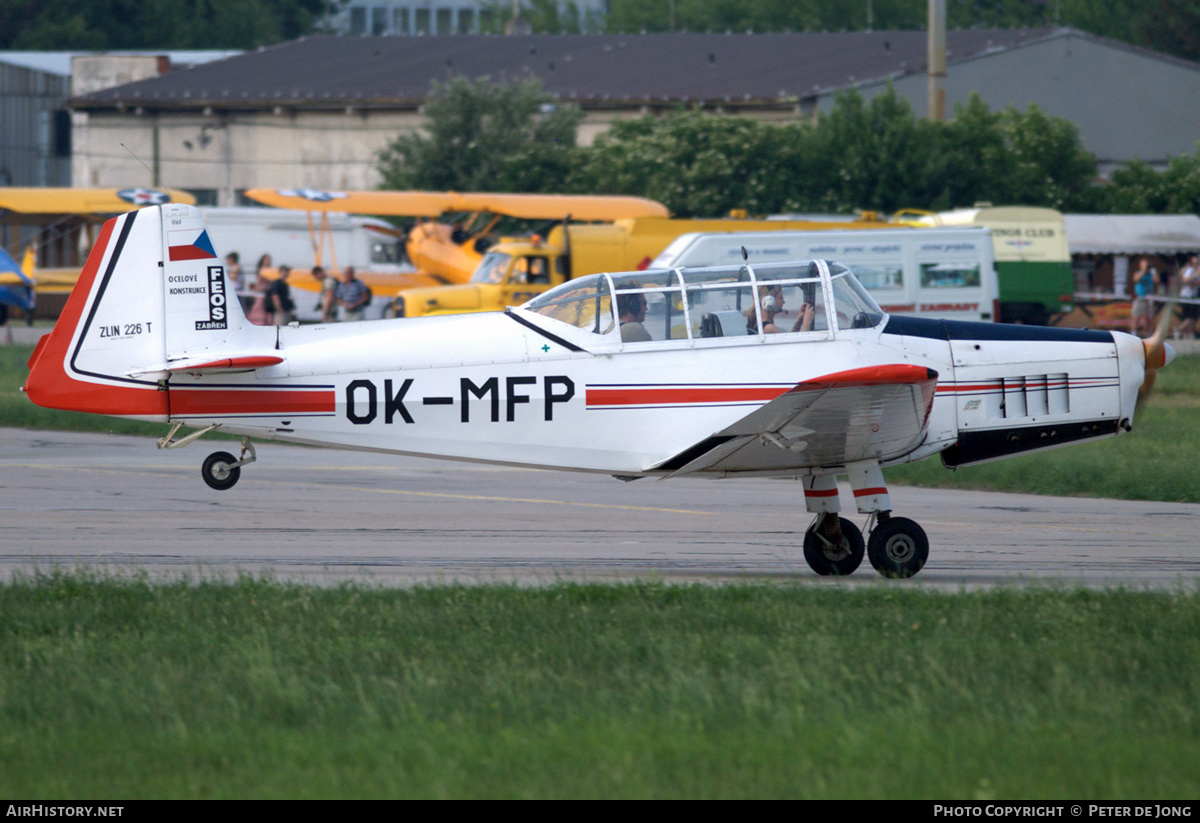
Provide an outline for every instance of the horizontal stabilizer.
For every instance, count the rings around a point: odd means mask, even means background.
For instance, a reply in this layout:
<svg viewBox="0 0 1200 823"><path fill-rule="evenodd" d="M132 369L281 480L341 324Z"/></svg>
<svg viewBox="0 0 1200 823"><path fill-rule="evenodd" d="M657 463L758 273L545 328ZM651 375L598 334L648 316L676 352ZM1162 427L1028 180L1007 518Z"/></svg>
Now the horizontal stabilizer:
<svg viewBox="0 0 1200 823"><path fill-rule="evenodd" d="M157 367L143 368L128 373L134 377L166 372L170 373L193 372L235 372L248 371L277 365L284 362L284 358L277 355L246 355L220 358L198 357L177 359Z"/></svg>

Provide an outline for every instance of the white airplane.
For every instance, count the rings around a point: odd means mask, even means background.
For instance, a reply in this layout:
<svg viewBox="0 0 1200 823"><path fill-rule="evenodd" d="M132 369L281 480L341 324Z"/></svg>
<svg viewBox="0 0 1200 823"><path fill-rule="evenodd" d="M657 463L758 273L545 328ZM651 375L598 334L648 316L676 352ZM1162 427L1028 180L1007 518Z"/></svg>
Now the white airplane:
<svg viewBox="0 0 1200 823"><path fill-rule="evenodd" d="M507 312L316 326L260 327L246 322L208 237L199 210L171 203L121 215L107 223L55 328L37 345L25 391L39 405L174 424L158 446L180 447L215 429L243 436L241 456L218 451L204 461L202 476L215 489L229 489L255 455L249 437L508 465L605 473L620 478L783 476L801 478L807 509L816 516L804 536L804 558L818 574L849 575L866 556L883 576L907 577L918 573L928 559L928 539L919 524L893 514L882 467L938 455L951 468L1130 431L1140 389L1174 354L1160 337L1148 342L1123 333L887 317L844 265L819 261L596 275L577 279ZM837 476L847 475L858 512L867 516L868 539L840 510ZM197 430L175 440L181 426Z"/></svg>

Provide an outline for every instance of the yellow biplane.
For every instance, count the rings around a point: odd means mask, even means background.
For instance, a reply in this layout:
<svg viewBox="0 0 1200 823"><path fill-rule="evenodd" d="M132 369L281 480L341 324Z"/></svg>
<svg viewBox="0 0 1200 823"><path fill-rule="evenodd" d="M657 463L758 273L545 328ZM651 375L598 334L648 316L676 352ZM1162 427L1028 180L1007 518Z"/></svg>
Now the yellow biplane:
<svg viewBox="0 0 1200 823"><path fill-rule="evenodd" d="M38 313L54 317L77 281L82 264L80 255L94 245L98 228L111 217L139 208L170 203L195 204L195 198L187 192L169 189L133 187L122 188L0 187L0 244L16 253L19 247L25 249L24 274L33 280L36 293L44 298L38 302ZM0 285L17 285L14 273L0 274Z"/></svg>
<svg viewBox="0 0 1200 823"><path fill-rule="evenodd" d="M250 189L244 193L249 199L278 208L308 211L322 216L321 228L313 227L317 264L325 266L319 251L325 246L318 238L324 231L329 212L418 219L408 233L398 230L396 236L404 239L408 258L417 270L415 274L387 275L359 274L376 295L392 296L407 288L465 283L475 271L488 245L494 241L493 231L503 217L530 220L612 221L627 218L669 216L666 207L654 201L632 196L519 194L510 193L391 191L343 191ZM302 277L291 284L315 289L315 282ZM437 220L453 215L450 223Z"/></svg>

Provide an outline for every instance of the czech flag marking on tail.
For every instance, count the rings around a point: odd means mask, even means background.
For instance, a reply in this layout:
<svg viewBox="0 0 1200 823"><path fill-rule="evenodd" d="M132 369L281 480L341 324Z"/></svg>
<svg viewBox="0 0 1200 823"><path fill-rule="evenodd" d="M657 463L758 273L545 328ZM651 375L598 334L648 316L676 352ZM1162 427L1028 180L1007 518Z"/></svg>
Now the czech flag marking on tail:
<svg viewBox="0 0 1200 823"><path fill-rule="evenodd" d="M206 230L192 230L188 231L169 231L169 261L190 260L215 259L217 255Z"/></svg>

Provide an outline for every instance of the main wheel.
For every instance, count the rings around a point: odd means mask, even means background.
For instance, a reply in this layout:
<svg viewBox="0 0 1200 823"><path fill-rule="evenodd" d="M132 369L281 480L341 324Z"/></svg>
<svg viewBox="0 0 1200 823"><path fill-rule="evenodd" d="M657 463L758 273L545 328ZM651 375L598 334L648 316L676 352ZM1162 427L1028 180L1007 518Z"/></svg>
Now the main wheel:
<svg viewBox="0 0 1200 823"><path fill-rule="evenodd" d="M848 520L840 519L841 541L832 543L818 533L821 521L814 522L805 533L803 548L805 560L817 575L845 576L853 573L862 562L865 549L863 536L859 528Z"/></svg>
<svg viewBox="0 0 1200 823"><path fill-rule="evenodd" d="M236 466L237 461L234 456L226 452L215 452L207 457L202 466L202 476L206 484L216 490L225 490L234 486L240 478L240 467Z"/></svg>
<svg viewBox="0 0 1200 823"><path fill-rule="evenodd" d="M867 546L867 553L872 565L881 575L891 578L908 578L917 574L927 561L929 550L928 539L923 529L915 522L907 518L893 517L879 522L870 535Z"/></svg>

